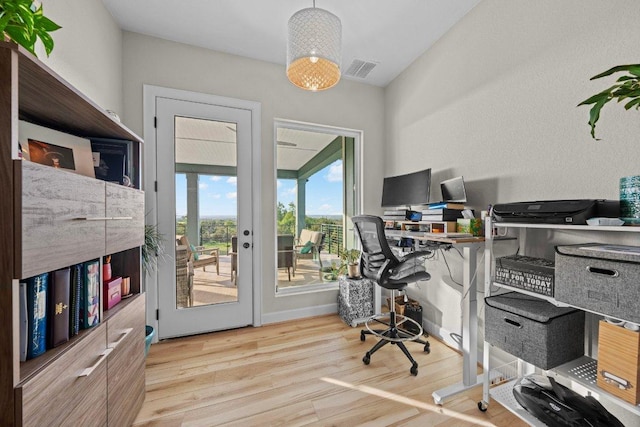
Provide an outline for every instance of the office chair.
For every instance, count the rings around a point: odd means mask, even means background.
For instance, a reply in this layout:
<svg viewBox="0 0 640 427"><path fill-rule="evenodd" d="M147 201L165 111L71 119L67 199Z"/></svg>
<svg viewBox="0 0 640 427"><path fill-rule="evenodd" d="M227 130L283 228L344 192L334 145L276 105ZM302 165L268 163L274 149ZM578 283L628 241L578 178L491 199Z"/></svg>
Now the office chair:
<svg viewBox="0 0 640 427"><path fill-rule="evenodd" d="M430 345L428 341L420 339L423 333L422 325L409 317L396 314L395 309L395 301L396 291L405 289L408 284L418 281L430 279L430 274L425 271L424 264L417 259L431 254L430 252L422 251L409 252L406 256L399 258L393 253L386 239L383 222L381 217L366 215L352 217L356 232L360 239L362 247L360 270L362 276L373 280L380 286L391 291L390 306L390 312L372 316L365 322L366 330L362 329L360 337L361 341L365 341L366 335L374 335L381 339L365 354L362 360L365 365L369 365L372 354L384 346L390 343L400 348L412 364L410 373L415 376L418 372L418 364L413 358L403 342L408 341L413 341L424 345L424 352L430 353ZM411 322L417 326L417 333L412 333L402 329L401 325L406 322ZM372 329L370 323L376 323L386 325L386 329Z"/></svg>

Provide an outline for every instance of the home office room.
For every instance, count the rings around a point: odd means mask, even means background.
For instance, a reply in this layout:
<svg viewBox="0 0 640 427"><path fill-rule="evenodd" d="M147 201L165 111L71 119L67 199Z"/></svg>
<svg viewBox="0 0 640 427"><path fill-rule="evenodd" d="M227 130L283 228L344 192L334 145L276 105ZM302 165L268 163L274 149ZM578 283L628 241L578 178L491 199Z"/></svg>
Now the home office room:
<svg viewBox="0 0 640 427"><path fill-rule="evenodd" d="M5 425L496 425L640 425L637 265L639 261L638 94L638 5L633 0L543 1L454 0L404 1L202 1L49 0L5 0L0 6L5 39L0 53L2 194L0 232L9 242L0 253L3 311L0 412ZM441 183L463 182L464 198L445 194Z"/></svg>

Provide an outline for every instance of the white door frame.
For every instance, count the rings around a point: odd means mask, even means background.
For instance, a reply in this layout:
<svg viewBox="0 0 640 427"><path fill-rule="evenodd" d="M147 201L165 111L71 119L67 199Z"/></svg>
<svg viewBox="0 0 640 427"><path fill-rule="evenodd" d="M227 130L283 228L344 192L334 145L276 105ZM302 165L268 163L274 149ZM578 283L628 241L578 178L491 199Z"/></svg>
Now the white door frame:
<svg viewBox="0 0 640 427"><path fill-rule="evenodd" d="M157 138L155 124L157 97L170 98L249 110L251 114L252 169L252 200L253 210L251 219L253 232L253 259L252 272L253 302L253 326L262 326L262 280L261 275L262 265L261 208L261 106L259 102L242 100L195 92L144 84L143 89L143 133L145 141L143 145L143 187L145 191L145 223L154 225L158 224L157 211L158 198L155 190L156 174L156 152ZM144 281L144 289L147 295L146 318L146 323L157 329L158 325L156 313L158 309L158 280L156 270L146 274ZM173 239L169 239L168 245L173 244ZM153 341L157 341L157 333Z"/></svg>

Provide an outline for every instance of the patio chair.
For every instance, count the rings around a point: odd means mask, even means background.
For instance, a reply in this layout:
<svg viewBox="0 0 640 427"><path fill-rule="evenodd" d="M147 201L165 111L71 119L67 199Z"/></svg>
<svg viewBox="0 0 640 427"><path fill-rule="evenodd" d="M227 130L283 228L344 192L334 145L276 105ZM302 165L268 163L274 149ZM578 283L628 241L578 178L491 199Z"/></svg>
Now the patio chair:
<svg viewBox="0 0 640 427"><path fill-rule="evenodd" d="M314 231L307 229L302 229L299 236L294 245L294 271L297 266L298 259L317 259L320 265L320 270L322 267L322 260L320 254L324 243L325 233Z"/></svg>
<svg viewBox="0 0 640 427"><path fill-rule="evenodd" d="M179 240L180 244L187 247L188 256L192 263L194 269L202 267L204 272L206 270L206 266L211 265L216 265L216 272L219 276L219 248L205 248L202 246L194 246L190 244L186 236L181 236Z"/></svg>
<svg viewBox="0 0 640 427"><path fill-rule="evenodd" d="M291 271L293 268L293 275L295 278L294 253L294 235L277 235L277 248L278 252L277 257L277 268L286 268L288 275L288 280L291 281Z"/></svg>
<svg viewBox="0 0 640 427"><path fill-rule="evenodd" d="M193 277L194 273L192 264L189 260L187 246L183 245L176 245L176 302L178 307L182 308L187 307L191 307L193 303Z"/></svg>

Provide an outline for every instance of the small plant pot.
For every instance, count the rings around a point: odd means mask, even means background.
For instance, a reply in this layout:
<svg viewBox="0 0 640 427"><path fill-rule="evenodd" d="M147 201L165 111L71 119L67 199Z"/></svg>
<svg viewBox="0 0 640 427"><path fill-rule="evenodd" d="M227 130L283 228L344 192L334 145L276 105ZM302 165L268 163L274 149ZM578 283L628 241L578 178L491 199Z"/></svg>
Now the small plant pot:
<svg viewBox="0 0 640 427"><path fill-rule="evenodd" d="M155 334L155 330L152 326L146 325L145 331L146 335L145 340L145 357L147 356L151 345L151 343Z"/></svg>
<svg viewBox="0 0 640 427"><path fill-rule="evenodd" d="M349 265L348 266L348 276L351 278L356 278L360 277L359 264L351 264Z"/></svg>

